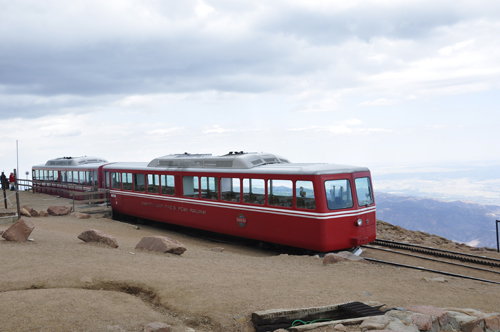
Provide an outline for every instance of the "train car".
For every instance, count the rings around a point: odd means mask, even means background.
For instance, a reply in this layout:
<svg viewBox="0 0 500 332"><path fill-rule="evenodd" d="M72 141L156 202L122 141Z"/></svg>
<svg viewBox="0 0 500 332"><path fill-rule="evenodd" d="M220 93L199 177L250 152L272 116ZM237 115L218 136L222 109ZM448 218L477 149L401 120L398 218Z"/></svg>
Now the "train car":
<svg viewBox="0 0 500 332"><path fill-rule="evenodd" d="M104 179L102 169L104 165L108 164L107 160L102 158L89 156L81 157L63 157L49 160L43 165L32 166L33 192L43 193L65 197L72 198L72 192L94 191L104 187ZM85 199L81 196L75 196L75 199Z"/></svg>
<svg viewBox="0 0 500 332"><path fill-rule="evenodd" d="M148 163L115 163L103 166L106 188L110 190L110 202L114 215L120 214L179 225L287 246L301 248L319 252L326 252L355 247L376 240L375 204L369 168L331 164L307 164L291 163L285 158L270 153L253 153L233 152L222 156L191 154L170 155L157 158Z"/></svg>

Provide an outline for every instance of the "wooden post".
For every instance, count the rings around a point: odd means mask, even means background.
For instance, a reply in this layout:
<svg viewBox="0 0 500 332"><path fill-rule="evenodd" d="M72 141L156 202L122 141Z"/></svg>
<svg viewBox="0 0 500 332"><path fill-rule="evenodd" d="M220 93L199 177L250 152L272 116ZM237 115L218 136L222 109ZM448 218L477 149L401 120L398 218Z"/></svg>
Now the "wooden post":
<svg viewBox="0 0 500 332"><path fill-rule="evenodd" d="M17 178L16 169L14 169L15 186L16 196L17 207L18 219L22 218L21 217L20 208L19 194L18 189L18 182Z"/></svg>

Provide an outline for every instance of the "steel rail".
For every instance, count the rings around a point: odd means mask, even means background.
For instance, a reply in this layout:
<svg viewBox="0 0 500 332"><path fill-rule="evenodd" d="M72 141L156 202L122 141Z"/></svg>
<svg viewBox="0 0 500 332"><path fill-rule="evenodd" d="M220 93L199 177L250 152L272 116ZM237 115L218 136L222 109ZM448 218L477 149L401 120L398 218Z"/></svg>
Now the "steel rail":
<svg viewBox="0 0 500 332"><path fill-rule="evenodd" d="M491 283L500 285L500 282L485 279L477 278L469 276L461 275L443 271L438 270L428 269L421 267L391 262L374 259L368 258L364 258L365 260L378 263L392 265L400 267L404 267L414 269L441 274L449 276L457 277L467 279L478 281Z"/></svg>
<svg viewBox="0 0 500 332"><path fill-rule="evenodd" d="M491 258L483 256L472 255L470 254L428 247L412 244L392 241L386 240L378 240L378 239L371 243L373 244L391 247L400 249L413 251L436 256L449 258L450 259L455 259L467 262L498 267L500 267L500 259Z"/></svg>
<svg viewBox="0 0 500 332"><path fill-rule="evenodd" d="M499 274L500 274L500 271L495 271L473 266L456 263L447 261L440 260L428 257L426 257L415 255L409 253L405 253L388 249L381 248L375 247L368 245L363 245L364 248L366 248L384 251L398 254L416 258L427 260L435 262L443 263L452 265L462 267L483 271Z"/></svg>

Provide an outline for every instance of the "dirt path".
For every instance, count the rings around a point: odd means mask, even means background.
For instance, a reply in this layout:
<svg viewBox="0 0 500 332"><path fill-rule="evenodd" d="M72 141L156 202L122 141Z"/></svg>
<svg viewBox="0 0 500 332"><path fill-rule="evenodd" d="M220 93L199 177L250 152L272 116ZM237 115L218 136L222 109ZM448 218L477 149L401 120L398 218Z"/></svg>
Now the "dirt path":
<svg viewBox="0 0 500 332"><path fill-rule="evenodd" d="M447 283L429 283L422 278L438 276L430 273L373 264L345 263L323 266L321 257L280 255L246 247L225 244L223 253L210 250L221 244L158 228L142 225L137 229L131 225L104 218L78 219L71 216L59 217L31 218L35 225L32 235L33 242L17 243L0 240L0 331L141 331L145 323L156 321L172 324L174 332L194 331L254 331L249 321L251 312L277 308L295 308L326 305L354 301L378 301L390 307L403 307L415 304L433 305L439 307L475 308L487 312L496 311L500 306L498 285L447 277ZM150 235L161 235L178 239L188 248L182 256L139 251L134 248L141 238ZM76 237L87 228L99 229L117 238L119 247L114 249L101 245L84 243ZM37 210L44 209L51 205L71 205L69 200L41 194L21 193L21 204L30 206ZM4 230L10 225L0 225L0 230Z"/></svg>

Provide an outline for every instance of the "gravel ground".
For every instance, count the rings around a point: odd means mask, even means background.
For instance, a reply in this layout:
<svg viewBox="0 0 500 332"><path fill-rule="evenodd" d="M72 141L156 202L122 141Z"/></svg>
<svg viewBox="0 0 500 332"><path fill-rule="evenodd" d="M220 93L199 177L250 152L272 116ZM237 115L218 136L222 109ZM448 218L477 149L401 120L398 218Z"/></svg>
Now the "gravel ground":
<svg viewBox="0 0 500 332"><path fill-rule="evenodd" d="M61 217L30 218L36 226L31 236L34 242L16 243L0 240L0 331L141 331L145 323L157 321L171 324L173 332L196 331L254 331L249 319L252 312L280 308L300 308L335 304L353 301L378 301L390 307L404 307L410 305L432 305L438 307L474 308L487 312L497 311L500 306L498 295L500 286L450 277L443 283L427 282L424 277L442 277L436 274L375 264L353 263L341 263L323 266L321 258L311 256L283 255L244 246L217 243L159 227L140 225L139 230L133 225L97 216L87 219L78 219L70 215ZM171 237L183 243L188 250L180 256L135 250L135 246L143 236L158 235ZM20 203L41 211L51 205L72 205L70 200L42 194L21 193ZM88 228L98 229L117 238L119 247L115 249L102 245L85 243L76 237ZM224 247L224 252L211 251L215 247ZM0 225L0 230L5 230L10 225ZM369 251L370 257L377 257L377 253Z"/></svg>

